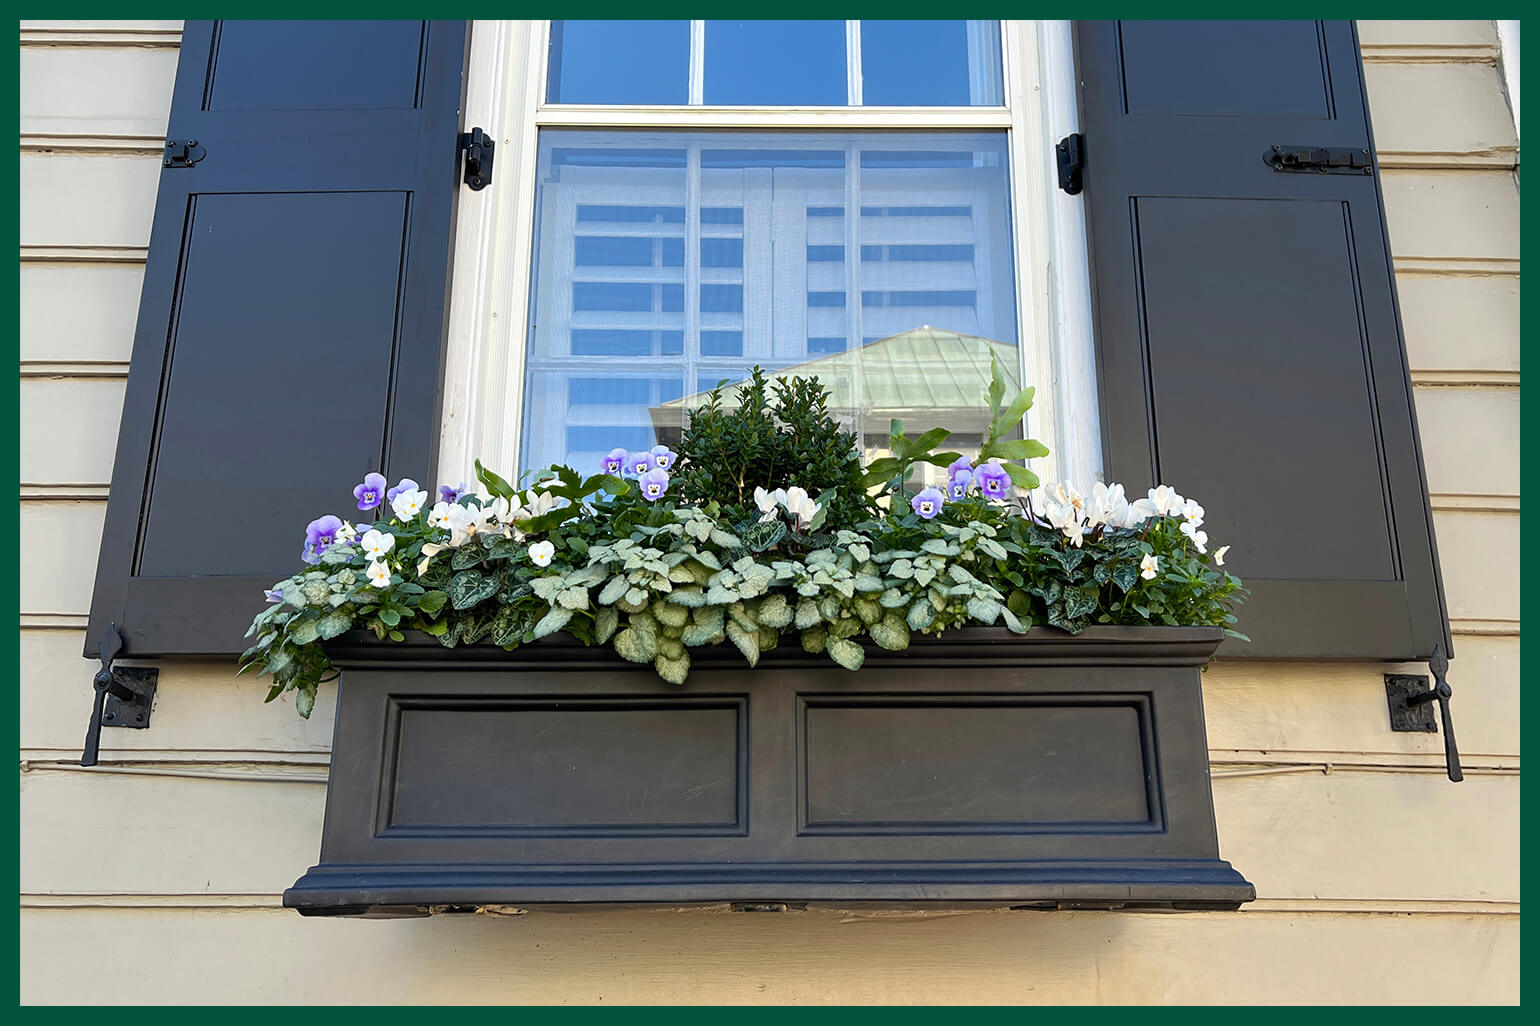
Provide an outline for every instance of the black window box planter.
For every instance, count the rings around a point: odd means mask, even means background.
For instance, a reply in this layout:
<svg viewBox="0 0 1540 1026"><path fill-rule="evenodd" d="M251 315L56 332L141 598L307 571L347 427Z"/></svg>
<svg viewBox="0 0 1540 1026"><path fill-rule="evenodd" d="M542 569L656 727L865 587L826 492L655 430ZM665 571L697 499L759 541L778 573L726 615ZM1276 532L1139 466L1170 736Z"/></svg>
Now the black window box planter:
<svg viewBox="0 0 1540 1026"><path fill-rule="evenodd" d="M668 686L652 670L561 635L510 653L488 645L445 649L425 635L390 644L356 632L327 644L341 678L320 862L284 893L284 905L307 915L419 915L431 911L584 902L667 904L736 902L1188 909L1233 909L1255 897L1254 887L1218 855L1201 699L1200 670L1223 638L1214 628L1102 627L1074 636L1043 627L1021 637L997 628L971 628L916 639L900 654L868 646L866 665L852 674L786 640L751 670L733 648L697 649L687 687Z"/></svg>

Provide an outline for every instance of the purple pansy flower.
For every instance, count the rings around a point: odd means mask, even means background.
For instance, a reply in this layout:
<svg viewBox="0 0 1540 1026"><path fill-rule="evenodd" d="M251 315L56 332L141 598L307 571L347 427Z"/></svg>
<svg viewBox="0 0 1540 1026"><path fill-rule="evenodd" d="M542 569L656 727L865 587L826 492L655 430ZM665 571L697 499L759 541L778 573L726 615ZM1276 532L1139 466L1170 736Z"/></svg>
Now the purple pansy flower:
<svg viewBox="0 0 1540 1026"><path fill-rule="evenodd" d="M949 465L947 469L948 477L952 478L958 475L959 472L966 471L971 475L974 469L972 462L967 457L960 457Z"/></svg>
<svg viewBox="0 0 1540 1026"><path fill-rule="evenodd" d="M407 492L415 492L419 490L418 483L411 479L402 479L397 485L386 493L386 501L393 504L398 495Z"/></svg>
<svg viewBox="0 0 1540 1026"><path fill-rule="evenodd" d="M655 469L655 463L651 452L639 451L629 454L626 465L627 471L639 479Z"/></svg>
<svg viewBox="0 0 1540 1026"><path fill-rule="evenodd" d="M967 467L956 470L950 477L947 491L950 498L955 501L964 498L971 489L973 484L973 471Z"/></svg>
<svg viewBox="0 0 1540 1026"><path fill-rule="evenodd" d="M467 489L467 484L463 481L456 486L442 485L439 488L439 501L452 504L457 502L465 493Z"/></svg>
<svg viewBox="0 0 1540 1026"><path fill-rule="evenodd" d="M306 563L313 564L319 562L320 558L333 544L337 533L342 527L342 521L334 515L325 515L310 522L306 529L306 540L302 558Z"/></svg>
<svg viewBox="0 0 1540 1026"><path fill-rule="evenodd" d="M1004 500L1010 494L1011 482L1010 476L997 458L991 458L986 465L978 468L974 474L973 479L986 497Z"/></svg>
<svg viewBox="0 0 1540 1026"><path fill-rule="evenodd" d="M364 511L376 508L383 502L388 482L380 473L367 473L362 483L354 487L353 493L359 510Z"/></svg>
<svg viewBox="0 0 1540 1026"><path fill-rule="evenodd" d="M275 589L264 590L264 595L267 602L272 603L279 603L283 601L283 595L281 590Z"/></svg>
<svg viewBox="0 0 1540 1026"><path fill-rule="evenodd" d="M911 501L911 505L915 513L926 520L933 519L940 512L945 501L945 497L940 490L934 487L928 487L916 494Z"/></svg>
<svg viewBox="0 0 1540 1026"><path fill-rule="evenodd" d="M650 451L655 467L666 472L671 470L676 459L676 454L665 445L661 444L653 447Z"/></svg>
<svg viewBox="0 0 1540 1026"><path fill-rule="evenodd" d="M628 454L625 448L614 448L602 461L603 473L620 476L625 470Z"/></svg>
<svg viewBox="0 0 1540 1026"><path fill-rule="evenodd" d="M655 501L661 498L666 492L669 482L669 477L665 471L656 468L652 468L639 475L639 484L643 494L649 501Z"/></svg>

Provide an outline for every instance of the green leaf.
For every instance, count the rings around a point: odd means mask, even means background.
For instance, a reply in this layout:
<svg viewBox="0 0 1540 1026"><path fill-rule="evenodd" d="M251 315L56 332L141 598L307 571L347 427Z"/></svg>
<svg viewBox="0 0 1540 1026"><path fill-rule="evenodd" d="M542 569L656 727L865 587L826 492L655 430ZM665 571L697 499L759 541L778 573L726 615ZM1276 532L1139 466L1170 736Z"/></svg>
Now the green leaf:
<svg viewBox="0 0 1540 1026"><path fill-rule="evenodd" d="M477 478L485 485L489 493L495 497L510 499L515 495L517 490L502 477L484 467L478 459L474 463Z"/></svg>
<svg viewBox="0 0 1540 1026"><path fill-rule="evenodd" d="M994 432L997 436L1008 432L1019 424L1028 410L1032 409L1035 393L1035 387L1028 387L1019 391L1004 413L1000 414L994 421ZM1047 455L1046 447L1043 453L1038 455Z"/></svg>
<svg viewBox="0 0 1540 1026"><path fill-rule="evenodd" d="M1006 463L1001 465L1006 469L1014 485L1026 490L1037 488L1041 482L1036 474L1026 468L1014 463Z"/></svg>
<svg viewBox="0 0 1540 1026"><path fill-rule="evenodd" d="M533 633L535 638L545 637L564 628L573 616L573 611L565 608L554 607L535 625Z"/></svg>
<svg viewBox="0 0 1540 1026"><path fill-rule="evenodd" d="M497 576L484 574L480 571L472 569L456 573L450 582L447 591L450 603L455 610L464 610L493 596L498 591L499 581Z"/></svg>
<svg viewBox="0 0 1540 1026"><path fill-rule="evenodd" d="M852 671L858 670L864 662L865 650L858 644L848 639L840 638L829 638L827 642L827 651L834 662L846 669Z"/></svg>
<svg viewBox="0 0 1540 1026"><path fill-rule="evenodd" d="M1032 439L1017 439L993 442L988 448L988 457L995 457L1005 460L1027 459L1045 456L1051 451L1039 441Z"/></svg>
<svg viewBox="0 0 1540 1026"><path fill-rule="evenodd" d="M984 624L994 624L1000 616L1003 607L996 600L980 597L969 598L967 605L967 610L970 617L974 620Z"/></svg>
<svg viewBox="0 0 1540 1026"><path fill-rule="evenodd" d="M608 581L598 595L597 600L601 606L611 606L625 594L629 587L629 582L624 574L617 574Z"/></svg>
<svg viewBox="0 0 1540 1026"><path fill-rule="evenodd" d="M755 553L763 552L781 541L787 533L787 524L778 518L770 521L758 521L739 528L738 533L742 546Z"/></svg>
<svg viewBox="0 0 1540 1026"><path fill-rule="evenodd" d="M296 710L302 718L308 719L313 711L317 693L317 686L313 683L306 687L299 689L296 694Z"/></svg>
<svg viewBox="0 0 1540 1026"><path fill-rule="evenodd" d="M352 625L352 616L338 611L333 611L320 618L316 624L317 631L321 639L332 639L347 631Z"/></svg>
<svg viewBox="0 0 1540 1026"><path fill-rule="evenodd" d="M442 610L448 599L448 595L444 591L435 590L425 592L418 600L417 609L431 617L436 617Z"/></svg>
<svg viewBox="0 0 1540 1026"><path fill-rule="evenodd" d="M888 614L880 621L870 626L869 633L873 641L882 648L893 651L901 651L907 648L910 642L910 631L904 620L894 614Z"/></svg>
<svg viewBox="0 0 1540 1026"><path fill-rule="evenodd" d="M654 661L654 667L660 678L669 683L681 687L686 681L690 666L690 657L686 651L673 658L659 654Z"/></svg>
<svg viewBox="0 0 1540 1026"><path fill-rule="evenodd" d="M1066 618L1071 620L1083 618L1092 613L1098 607L1098 593L1092 589L1070 589L1065 592L1064 601Z"/></svg>
<svg viewBox="0 0 1540 1026"><path fill-rule="evenodd" d="M1001 372L995 355L991 351L991 379L987 395L992 420L999 418L1001 405L1007 388L1005 380Z"/></svg>
<svg viewBox="0 0 1540 1026"><path fill-rule="evenodd" d="M743 655L751 667L757 665L759 654L758 631L749 631L738 625L735 621L729 620L726 624L726 637Z"/></svg>
<svg viewBox="0 0 1540 1026"><path fill-rule="evenodd" d="M938 427L924 432L910 445L907 455L911 458L917 458L930 452L936 446L950 437L952 431Z"/></svg>
<svg viewBox="0 0 1540 1026"><path fill-rule="evenodd" d="M521 614L517 608L512 606L500 606L492 620L490 628L490 638L496 644L504 648L519 643L529 626L527 618Z"/></svg>
<svg viewBox="0 0 1540 1026"><path fill-rule="evenodd" d="M319 636L318 617L312 616L305 616L289 624L289 640L296 645L307 645L317 640Z"/></svg>
<svg viewBox="0 0 1540 1026"><path fill-rule="evenodd" d="M619 612L612 607L600 608L596 616L594 631L594 640L596 644L606 644L616 632L619 622Z"/></svg>

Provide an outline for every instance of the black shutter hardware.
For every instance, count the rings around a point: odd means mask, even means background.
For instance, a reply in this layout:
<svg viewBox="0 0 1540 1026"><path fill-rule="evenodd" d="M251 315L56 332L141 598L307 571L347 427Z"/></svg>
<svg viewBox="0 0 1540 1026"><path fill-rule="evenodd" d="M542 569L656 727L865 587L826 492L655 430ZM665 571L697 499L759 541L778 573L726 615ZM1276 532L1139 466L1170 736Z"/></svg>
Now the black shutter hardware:
<svg viewBox="0 0 1540 1026"><path fill-rule="evenodd" d="M99 643L101 667L92 681L96 693L80 766L95 766L98 762L100 731L103 726L126 727L138 729L147 728L158 680L158 670L154 668L128 667L112 667L113 660L122 649L123 640L117 624L112 622Z"/></svg>
<svg viewBox="0 0 1540 1026"><path fill-rule="evenodd" d="M1070 195L1078 195L1082 190L1082 171L1084 167L1084 136L1080 133L1075 133L1066 137L1058 143L1056 148L1059 183L1060 188Z"/></svg>
<svg viewBox="0 0 1540 1026"><path fill-rule="evenodd" d="M1373 174L1369 149L1347 147L1339 148L1273 145L1263 156L1263 161L1277 172L1311 172L1337 174Z"/></svg>
<svg viewBox="0 0 1540 1026"><path fill-rule="evenodd" d="M1441 645L1436 647L1428 662L1436 683L1434 687L1428 689L1428 678L1423 675L1384 675L1391 729L1396 732L1438 732L1431 707L1432 701L1438 703L1444 743L1448 778L1455 783L1464 779L1455 740L1448 703L1453 693L1445 678L1449 666Z"/></svg>
<svg viewBox="0 0 1540 1026"><path fill-rule="evenodd" d="M190 167L203 159L206 155L205 149L199 145L197 139L187 139L183 140L166 140L163 167L170 168Z"/></svg>
<svg viewBox="0 0 1540 1026"><path fill-rule="evenodd" d="M474 191L478 191L490 184L492 174L495 143L481 128L475 128L470 132L460 136L460 148L465 151L464 182Z"/></svg>

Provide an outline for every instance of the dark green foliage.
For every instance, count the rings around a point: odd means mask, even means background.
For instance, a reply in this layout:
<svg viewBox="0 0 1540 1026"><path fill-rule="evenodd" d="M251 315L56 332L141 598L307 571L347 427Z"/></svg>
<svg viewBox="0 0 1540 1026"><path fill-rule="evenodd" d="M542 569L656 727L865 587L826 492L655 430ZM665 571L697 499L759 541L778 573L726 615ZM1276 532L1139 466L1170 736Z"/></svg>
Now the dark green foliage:
<svg viewBox="0 0 1540 1026"><path fill-rule="evenodd" d="M828 392L816 377L771 381L757 365L750 380L737 387L736 407L724 407L721 384L710 393L705 404L693 413L681 439L671 490L683 502L718 504L723 522L732 523L759 519L753 491L799 486L815 496L830 492L823 530L832 531L850 527L868 517L873 509L861 481L863 475L855 435L840 428L828 411Z"/></svg>

